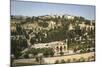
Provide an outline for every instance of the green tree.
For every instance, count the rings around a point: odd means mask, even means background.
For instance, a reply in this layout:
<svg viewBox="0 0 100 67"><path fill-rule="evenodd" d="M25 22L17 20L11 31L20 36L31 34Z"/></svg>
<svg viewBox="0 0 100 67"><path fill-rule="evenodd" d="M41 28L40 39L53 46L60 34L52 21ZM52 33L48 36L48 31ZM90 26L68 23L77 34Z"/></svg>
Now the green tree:
<svg viewBox="0 0 100 67"><path fill-rule="evenodd" d="M23 50L27 47L27 41L20 38L19 40L14 39L16 40L12 39L11 40L11 54L14 54L16 59L17 58L18 58L22 55L21 52Z"/></svg>
<svg viewBox="0 0 100 67"><path fill-rule="evenodd" d="M30 42L32 45L36 42L36 38L32 37L30 40Z"/></svg>
<svg viewBox="0 0 100 67"><path fill-rule="evenodd" d="M32 48L30 51L35 57L39 52L36 50L38 49Z"/></svg>

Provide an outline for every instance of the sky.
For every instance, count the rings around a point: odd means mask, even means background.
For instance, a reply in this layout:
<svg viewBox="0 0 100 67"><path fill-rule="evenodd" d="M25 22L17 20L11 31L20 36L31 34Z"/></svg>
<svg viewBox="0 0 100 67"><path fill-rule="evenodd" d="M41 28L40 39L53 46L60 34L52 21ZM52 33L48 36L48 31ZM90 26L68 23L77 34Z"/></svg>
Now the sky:
<svg viewBox="0 0 100 67"><path fill-rule="evenodd" d="M40 16L45 15L56 14L60 15L58 14L64 15L62 14L67 14L77 16L82 16L86 18L86 19L93 20L95 19L95 6L85 5L80 5L66 4L62 4L48 3L35 2L29 1L11 1L11 15L15 15L30 16Z"/></svg>

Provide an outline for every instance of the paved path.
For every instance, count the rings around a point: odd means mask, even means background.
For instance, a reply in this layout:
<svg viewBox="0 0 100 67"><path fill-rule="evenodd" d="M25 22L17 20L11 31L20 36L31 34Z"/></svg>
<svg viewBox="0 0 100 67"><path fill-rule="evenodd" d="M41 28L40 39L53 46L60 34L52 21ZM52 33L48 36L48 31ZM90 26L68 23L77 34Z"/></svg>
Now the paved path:
<svg viewBox="0 0 100 67"><path fill-rule="evenodd" d="M81 58L82 57L85 59L89 58L87 57L95 56L95 52L91 52L89 53L79 54L69 55L65 56L67 55L64 56L54 57L43 58L45 62L45 63L50 64L56 63L54 62L57 60L61 61L63 58L66 62L68 59L73 60L74 57L76 60L77 60ZM20 59L13 61L18 64L19 63L28 63L26 64L30 63L28 64L32 63L30 64L34 63L32 64L36 63L35 60L36 59Z"/></svg>
<svg viewBox="0 0 100 67"><path fill-rule="evenodd" d="M91 53L78 54L71 55L65 56L53 57L48 58L44 58L44 61L47 63L51 63L49 64L55 63L56 59L57 60L61 61L63 58L66 62L68 59L73 60L74 57L76 60L77 60L81 58L82 57L85 59L89 58L87 57L95 56L95 53L93 52L89 52Z"/></svg>

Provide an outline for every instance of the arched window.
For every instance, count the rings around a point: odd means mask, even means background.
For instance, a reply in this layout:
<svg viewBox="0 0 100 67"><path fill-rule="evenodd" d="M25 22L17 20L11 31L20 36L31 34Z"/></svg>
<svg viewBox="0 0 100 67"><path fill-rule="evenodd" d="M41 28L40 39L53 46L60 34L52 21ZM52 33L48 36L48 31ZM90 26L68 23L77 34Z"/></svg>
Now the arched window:
<svg viewBox="0 0 100 67"><path fill-rule="evenodd" d="M60 50L62 53L62 46L60 46Z"/></svg>
<svg viewBox="0 0 100 67"><path fill-rule="evenodd" d="M59 47L57 45L56 50L59 51Z"/></svg>

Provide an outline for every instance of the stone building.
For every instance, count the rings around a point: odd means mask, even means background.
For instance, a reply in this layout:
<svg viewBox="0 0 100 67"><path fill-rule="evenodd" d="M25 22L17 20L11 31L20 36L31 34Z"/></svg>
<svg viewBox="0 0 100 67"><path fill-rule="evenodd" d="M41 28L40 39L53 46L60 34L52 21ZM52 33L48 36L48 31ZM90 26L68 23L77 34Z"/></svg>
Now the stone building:
<svg viewBox="0 0 100 67"><path fill-rule="evenodd" d="M53 49L55 53L55 54L59 54L61 52L65 52L66 53L68 51L67 46L67 40L66 38L66 42L60 41L53 42L47 43L41 43L32 45L31 48L53 48Z"/></svg>

